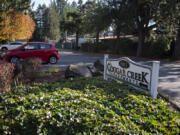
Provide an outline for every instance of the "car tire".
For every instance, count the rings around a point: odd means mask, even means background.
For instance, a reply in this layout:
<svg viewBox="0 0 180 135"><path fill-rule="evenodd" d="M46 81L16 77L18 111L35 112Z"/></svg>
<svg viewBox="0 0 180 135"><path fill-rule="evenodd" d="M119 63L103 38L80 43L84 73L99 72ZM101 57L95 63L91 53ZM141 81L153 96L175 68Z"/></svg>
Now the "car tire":
<svg viewBox="0 0 180 135"><path fill-rule="evenodd" d="M49 59L49 63L52 64L56 64L57 62L57 57L55 56L51 56Z"/></svg>
<svg viewBox="0 0 180 135"><path fill-rule="evenodd" d="M15 56L14 56L10 58L10 62L14 64L16 64L19 60L19 58Z"/></svg>
<svg viewBox="0 0 180 135"><path fill-rule="evenodd" d="M0 50L5 51L9 49L6 47L2 47L2 49Z"/></svg>

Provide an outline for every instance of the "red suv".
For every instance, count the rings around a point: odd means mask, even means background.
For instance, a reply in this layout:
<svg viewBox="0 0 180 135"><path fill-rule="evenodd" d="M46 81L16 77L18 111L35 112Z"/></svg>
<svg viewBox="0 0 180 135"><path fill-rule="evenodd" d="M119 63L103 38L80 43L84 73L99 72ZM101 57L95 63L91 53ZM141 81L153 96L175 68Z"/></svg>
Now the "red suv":
<svg viewBox="0 0 180 135"><path fill-rule="evenodd" d="M55 48L53 44L40 42L31 42L24 45L23 45L16 49L7 51L2 54L3 59L12 63L16 63L19 59L23 59L32 57L36 57L40 58L43 62L48 62L52 64L56 64L59 58L58 50Z"/></svg>

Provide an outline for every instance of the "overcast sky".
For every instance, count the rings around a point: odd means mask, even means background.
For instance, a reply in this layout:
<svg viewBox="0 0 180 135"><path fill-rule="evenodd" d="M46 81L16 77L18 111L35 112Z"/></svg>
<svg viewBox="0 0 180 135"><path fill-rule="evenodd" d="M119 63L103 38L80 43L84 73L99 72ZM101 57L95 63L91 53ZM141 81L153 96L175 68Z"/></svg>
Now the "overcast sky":
<svg viewBox="0 0 180 135"><path fill-rule="evenodd" d="M35 2L34 10L35 9L37 8L39 4L46 4L48 6L49 5L51 0L32 0L32 2ZM77 0L67 0L70 2L75 1L79 1ZM84 1L85 0L83 0L83 1Z"/></svg>

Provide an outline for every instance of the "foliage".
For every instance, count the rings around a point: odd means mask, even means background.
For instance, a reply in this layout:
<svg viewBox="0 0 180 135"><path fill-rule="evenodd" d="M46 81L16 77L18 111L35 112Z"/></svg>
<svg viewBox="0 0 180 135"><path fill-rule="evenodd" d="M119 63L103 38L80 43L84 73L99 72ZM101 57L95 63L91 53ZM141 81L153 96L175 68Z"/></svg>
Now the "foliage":
<svg viewBox="0 0 180 135"><path fill-rule="evenodd" d="M101 41L98 45L98 47L96 44L92 43L86 43L82 44L81 48L83 51L92 52L108 52L108 53L124 55L135 56L136 52L135 51L137 48L137 41L127 38L121 38L117 39L107 39L101 40Z"/></svg>
<svg viewBox="0 0 180 135"><path fill-rule="evenodd" d="M3 18L0 22L0 41L8 41L24 39L30 39L35 28L35 24L34 22L28 14L26 15L22 13L11 10L8 14L7 16L7 13L2 13L1 18Z"/></svg>
<svg viewBox="0 0 180 135"><path fill-rule="evenodd" d="M10 40L23 39L29 39L31 36L35 26L34 27L34 23L28 14L30 13L31 9L30 4L31 6L31 0L1 0L0 3L0 42L6 42Z"/></svg>
<svg viewBox="0 0 180 135"><path fill-rule="evenodd" d="M168 38L165 37L167 36L156 36L159 37L154 40L152 40L146 43L143 49L144 51L143 56L154 58L164 58L169 56L170 54L169 55L170 47L170 42Z"/></svg>
<svg viewBox="0 0 180 135"><path fill-rule="evenodd" d="M0 61L0 92L3 92L8 91L9 88L13 77L14 65L6 62Z"/></svg>
<svg viewBox="0 0 180 135"><path fill-rule="evenodd" d="M180 58L180 26L180 1L178 0L172 0L174 1L168 0L162 0L160 4L159 12L158 13L158 17L155 19L159 21L158 25L158 29L162 30L161 29L166 31L168 36L174 38L174 39L176 38L175 48L173 52L175 58Z"/></svg>
<svg viewBox="0 0 180 135"><path fill-rule="evenodd" d="M96 41L98 44L99 40L99 36L100 32L104 31L104 30L108 29L111 23L111 16L108 8L106 7L108 6L104 6L101 2L91 1L87 1L84 5L85 15L84 21L85 20L84 26L85 24L86 33L91 34L96 34Z"/></svg>
<svg viewBox="0 0 180 135"><path fill-rule="evenodd" d="M13 9L19 12L24 12L22 13L31 11L31 6L30 8L31 4L31 0L1 0L0 3L0 13L3 12L7 12L5 13L9 12L9 9Z"/></svg>
<svg viewBox="0 0 180 135"><path fill-rule="evenodd" d="M55 135L64 134L115 134L176 134L180 133L180 123L178 123L179 115L166 107L166 103L161 99L153 99L141 91L137 91L132 88L122 84L111 81L105 81L93 78L79 78L81 79L65 80L61 82L45 84L35 84L32 86L22 86L8 93L1 93L0 96L1 101L0 104L0 134L42 134L44 135L51 134Z"/></svg>
<svg viewBox="0 0 180 135"><path fill-rule="evenodd" d="M47 35L46 35L49 40L58 41L60 38L60 26L59 21L60 23L59 19L59 15L58 8L55 2L52 2L49 8L47 16L47 26L46 30L47 34L46 32Z"/></svg>
<svg viewBox="0 0 180 135"><path fill-rule="evenodd" d="M50 68L47 70L45 70L41 72L41 74L42 76L47 75L52 75L57 73L61 71L59 68Z"/></svg>
<svg viewBox="0 0 180 135"><path fill-rule="evenodd" d="M58 10L59 10L56 3L52 1L49 7L46 7L46 5L39 5L36 11L33 12L34 16L34 19L36 23L36 27L35 31L31 40L38 41L51 41L49 40L58 41L60 38L60 25L59 14Z"/></svg>
<svg viewBox="0 0 180 135"><path fill-rule="evenodd" d="M23 69L22 67L22 72L24 77L30 79L32 81L36 78L40 69L42 62L42 60L38 58L28 58L24 60L23 59L22 65Z"/></svg>
<svg viewBox="0 0 180 135"><path fill-rule="evenodd" d="M81 14L77 11L69 11L68 13L67 11L65 18L62 23L62 24L64 28L64 29L68 31L68 33L74 33L79 30L81 23L82 25L82 21Z"/></svg>
<svg viewBox="0 0 180 135"><path fill-rule="evenodd" d="M155 20L155 18L157 15L157 9L159 6L159 4L160 0L143 0L145 1L139 0L108 0L109 2L109 8L110 8L115 19L123 22L124 25L123 26L127 28L129 28L133 30L137 29L138 31L139 43L138 41L137 56L143 55L142 54L143 48L146 36L148 35L149 31L156 27L156 21L154 25L149 25L152 20Z"/></svg>
<svg viewBox="0 0 180 135"><path fill-rule="evenodd" d="M33 11L32 14L34 20L36 24L36 27L31 40L38 41L45 41L46 37L47 37L46 34L47 34L46 31L47 25L47 21L48 7L47 9L46 5L39 5L37 9L35 10L37 11Z"/></svg>

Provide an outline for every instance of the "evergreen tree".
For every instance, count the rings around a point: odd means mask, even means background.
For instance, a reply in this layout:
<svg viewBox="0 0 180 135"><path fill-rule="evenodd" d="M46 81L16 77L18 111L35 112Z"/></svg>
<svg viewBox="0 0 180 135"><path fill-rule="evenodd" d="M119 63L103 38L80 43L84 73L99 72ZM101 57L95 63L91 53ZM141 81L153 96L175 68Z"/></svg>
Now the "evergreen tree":
<svg viewBox="0 0 180 135"><path fill-rule="evenodd" d="M49 9L47 8L45 4L43 5L39 5L36 11L33 12L34 20L36 24L36 28L34 33L33 36L32 40L39 41L45 41L45 39L47 36L47 27L48 29L47 22L47 17Z"/></svg>
<svg viewBox="0 0 180 135"><path fill-rule="evenodd" d="M60 19L58 12L58 8L55 2L53 1L50 6L49 9L47 19L47 24L48 28L47 29L48 37L47 37L48 39L58 41L60 38L60 24L59 17Z"/></svg>
<svg viewBox="0 0 180 135"><path fill-rule="evenodd" d="M56 0L57 5L59 10L60 15L62 15L64 11L65 7L66 9L67 1L65 0Z"/></svg>
<svg viewBox="0 0 180 135"><path fill-rule="evenodd" d="M158 9L159 13L156 19L157 21L158 19L158 28L161 29L165 29L168 37L170 37L176 39L176 42L172 48L175 48L172 50L173 55L176 59L180 59L180 1L178 0L162 0Z"/></svg>

